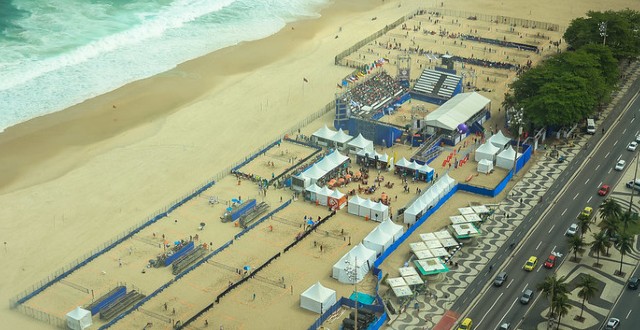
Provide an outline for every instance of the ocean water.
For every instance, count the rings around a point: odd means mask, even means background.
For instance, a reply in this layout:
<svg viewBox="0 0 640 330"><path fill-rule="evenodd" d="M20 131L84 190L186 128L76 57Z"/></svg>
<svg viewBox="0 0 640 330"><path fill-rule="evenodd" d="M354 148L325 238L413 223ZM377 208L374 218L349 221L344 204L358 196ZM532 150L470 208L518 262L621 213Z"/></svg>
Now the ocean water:
<svg viewBox="0 0 640 330"><path fill-rule="evenodd" d="M23 0L0 0L0 131L23 121L61 110L90 98L113 90L123 85L170 69L183 62L240 42L260 39L276 33L289 22L318 16L321 8L331 0L49 0L45 1Z"/></svg>

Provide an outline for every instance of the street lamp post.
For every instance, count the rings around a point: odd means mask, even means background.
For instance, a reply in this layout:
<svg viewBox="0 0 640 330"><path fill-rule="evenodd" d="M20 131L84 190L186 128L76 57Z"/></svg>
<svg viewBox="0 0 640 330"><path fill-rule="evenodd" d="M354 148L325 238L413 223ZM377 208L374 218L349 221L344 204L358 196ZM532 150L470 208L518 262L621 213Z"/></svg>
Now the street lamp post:
<svg viewBox="0 0 640 330"><path fill-rule="evenodd" d="M522 134L523 114L523 107L518 110L513 107L509 109L509 123L510 127L517 127L518 138L517 141L515 152L513 168L513 173L512 177L515 178L516 172L517 155L519 150L520 140Z"/></svg>
<svg viewBox="0 0 640 330"><path fill-rule="evenodd" d="M636 154L636 166L635 170L634 177L631 188L631 195L629 205L629 215L631 215L632 209L634 192L635 188L635 183L637 179L638 173L638 167L640 160L638 156L640 154Z"/></svg>
<svg viewBox="0 0 640 330"><path fill-rule="evenodd" d="M607 28L607 22L600 22L599 25L599 33L602 38L603 36L603 45L606 45L606 41L607 33L606 34Z"/></svg>

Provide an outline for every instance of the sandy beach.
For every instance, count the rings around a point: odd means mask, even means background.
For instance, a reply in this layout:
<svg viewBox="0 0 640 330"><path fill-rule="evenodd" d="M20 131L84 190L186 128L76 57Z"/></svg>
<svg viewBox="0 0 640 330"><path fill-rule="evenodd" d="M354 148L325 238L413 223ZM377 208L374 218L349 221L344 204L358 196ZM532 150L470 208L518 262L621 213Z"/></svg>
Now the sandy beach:
<svg viewBox="0 0 640 330"><path fill-rule="evenodd" d="M337 91L335 86L351 69L334 65L334 56L351 45L419 7L428 8L441 3L413 0L357 1L336 0L333 4L322 10L322 18L291 23L274 36L230 47L183 64L165 73L133 83L60 112L35 119L8 129L0 135L0 238L3 244L0 256L3 266L0 272L0 300L6 301L55 271L137 224L262 146L273 141L330 102ZM509 7L498 1L463 1L442 3L445 8L541 20L566 26L572 18L582 15L588 10L640 8L636 2L628 0L559 3L546 0L536 3L517 0ZM4 328L48 329L52 327L9 309L6 303L0 312ZM319 121L305 128L305 132L312 132L323 124Z"/></svg>

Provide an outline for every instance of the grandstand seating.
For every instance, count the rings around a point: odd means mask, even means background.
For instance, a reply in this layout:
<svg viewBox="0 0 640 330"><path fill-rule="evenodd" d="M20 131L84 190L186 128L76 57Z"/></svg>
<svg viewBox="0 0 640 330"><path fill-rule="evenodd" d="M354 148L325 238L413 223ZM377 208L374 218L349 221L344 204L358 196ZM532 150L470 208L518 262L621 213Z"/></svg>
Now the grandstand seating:
<svg viewBox="0 0 640 330"><path fill-rule="evenodd" d="M140 293L135 290L131 290L133 291L128 292L125 296L118 300L113 303L100 312L100 320L109 320L120 314L128 309L132 306L137 302L146 296Z"/></svg>
<svg viewBox="0 0 640 330"><path fill-rule="evenodd" d="M428 69L423 71L421 75L418 79L413 88L413 91L418 93L437 97L443 99L449 99L454 96L453 94L458 84L462 78L453 74Z"/></svg>
<svg viewBox="0 0 640 330"><path fill-rule="evenodd" d="M380 108L384 107L395 99L408 91L408 90L386 72L380 72L364 82L357 85L341 96L350 104L352 114L358 116L363 116L370 115L377 112ZM362 110L363 106L370 106L372 110Z"/></svg>

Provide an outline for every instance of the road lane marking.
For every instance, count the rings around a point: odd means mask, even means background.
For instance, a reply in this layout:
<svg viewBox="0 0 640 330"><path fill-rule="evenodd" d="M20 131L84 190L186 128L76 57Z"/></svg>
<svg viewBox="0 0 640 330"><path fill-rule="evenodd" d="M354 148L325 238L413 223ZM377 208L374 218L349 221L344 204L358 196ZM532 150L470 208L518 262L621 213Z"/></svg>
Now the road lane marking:
<svg viewBox="0 0 640 330"><path fill-rule="evenodd" d="M632 311L631 308L625 318L625 319L629 319L628 318L630 315Z"/></svg>
<svg viewBox="0 0 640 330"><path fill-rule="evenodd" d="M574 196L573 200L575 200L579 195L579 193L578 193Z"/></svg>
<svg viewBox="0 0 640 330"><path fill-rule="evenodd" d="M612 170L613 169L609 169L608 174L610 174Z"/></svg>
<svg viewBox="0 0 640 330"><path fill-rule="evenodd" d="M548 233L552 233L551 232L555 226L555 224L553 225L552 226L549 231Z"/></svg>
<svg viewBox="0 0 640 330"><path fill-rule="evenodd" d="M536 248L537 251L540 246L542 242L543 241L540 241Z"/></svg>
<svg viewBox="0 0 640 330"><path fill-rule="evenodd" d="M591 199L594 197L592 196L588 199L587 203L591 202Z"/></svg>
<svg viewBox="0 0 640 330"><path fill-rule="evenodd" d="M588 183L590 179L589 177L585 182L585 185L588 184Z"/></svg>
<svg viewBox="0 0 640 330"><path fill-rule="evenodd" d="M537 272L539 272L543 266L542 263L536 271Z"/></svg>
<svg viewBox="0 0 640 330"><path fill-rule="evenodd" d="M506 287L506 288L510 288L509 287L514 281L514 279L511 279L511 280L507 286Z"/></svg>
<svg viewBox="0 0 640 330"><path fill-rule="evenodd" d="M617 145L618 141L619 140L616 140L613 145L615 145L613 146Z"/></svg>
<svg viewBox="0 0 640 330"><path fill-rule="evenodd" d="M505 318L509 313L511 309L512 309L514 305L518 300L518 298L516 298L513 302L509 308L503 316L499 321L496 327L496 328L500 326Z"/></svg>
<svg viewBox="0 0 640 330"><path fill-rule="evenodd" d="M599 168L600 164L598 164L595 169L596 170Z"/></svg>
<svg viewBox="0 0 640 330"><path fill-rule="evenodd" d="M626 130L628 129L625 128L622 133L624 135L625 132L626 134ZM636 118L634 118L630 121L633 122L633 120Z"/></svg>
<svg viewBox="0 0 640 330"><path fill-rule="evenodd" d="M607 158L609 156L610 152L607 152L607 153L604 158Z"/></svg>
<svg viewBox="0 0 640 330"><path fill-rule="evenodd" d="M502 297L503 293L500 293L499 297L497 298L489 309L485 314L480 321L476 326L476 328L481 329L480 326L480 325L484 320L489 313L493 308L499 300Z"/></svg>
<svg viewBox="0 0 640 330"><path fill-rule="evenodd" d="M558 246L554 246L552 249L551 253L554 253L555 252L555 248Z"/></svg>
<svg viewBox="0 0 640 330"><path fill-rule="evenodd" d="M567 209L565 209L561 214L561 216L564 216L565 212L566 214Z"/></svg>

